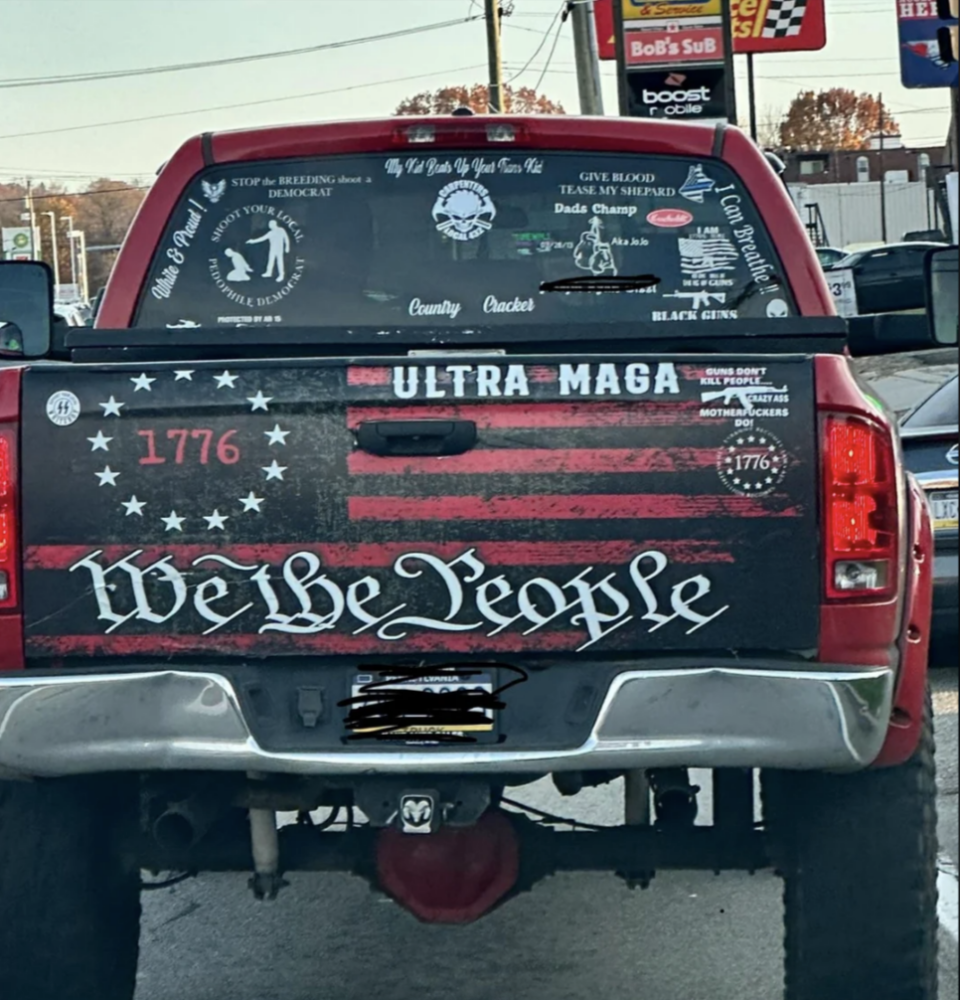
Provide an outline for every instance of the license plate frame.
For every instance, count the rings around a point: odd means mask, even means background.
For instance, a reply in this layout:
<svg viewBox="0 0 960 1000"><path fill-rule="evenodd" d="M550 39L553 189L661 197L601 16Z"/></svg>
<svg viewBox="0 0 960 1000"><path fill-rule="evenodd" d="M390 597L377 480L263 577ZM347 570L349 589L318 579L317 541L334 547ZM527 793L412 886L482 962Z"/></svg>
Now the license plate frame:
<svg viewBox="0 0 960 1000"><path fill-rule="evenodd" d="M958 530L958 490L937 491L930 494L930 503L933 516L935 532L954 531Z"/></svg>
<svg viewBox="0 0 960 1000"><path fill-rule="evenodd" d="M344 723L347 733L356 740L407 746L455 745L459 743L490 743L498 741L498 713L491 709L474 710L479 721L466 725L418 724L406 725L382 736L376 735L381 727L350 724L349 717L352 710L375 704L387 692L429 692L433 694L455 693L466 690L481 690L491 697L498 688L496 668L485 668L480 671L469 670L458 674L449 673L407 678L390 679L390 671L358 671L351 676L349 685L351 704L344 709ZM378 684L374 692L369 691L369 685ZM365 694L370 701L353 701L363 698Z"/></svg>

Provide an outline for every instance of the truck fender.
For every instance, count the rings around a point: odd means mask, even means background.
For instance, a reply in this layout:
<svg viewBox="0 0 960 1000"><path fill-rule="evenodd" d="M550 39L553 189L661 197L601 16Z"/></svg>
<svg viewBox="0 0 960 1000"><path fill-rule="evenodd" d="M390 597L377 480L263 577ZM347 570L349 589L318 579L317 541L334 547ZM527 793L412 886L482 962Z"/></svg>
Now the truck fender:
<svg viewBox="0 0 960 1000"><path fill-rule="evenodd" d="M919 743L923 723L928 681L928 665L932 624L934 549L934 536L931 513L926 496L913 475L908 475L908 490L906 574L904 593L904 613L899 641L900 665L889 728L883 747L873 766L886 767L902 764L912 756Z"/></svg>

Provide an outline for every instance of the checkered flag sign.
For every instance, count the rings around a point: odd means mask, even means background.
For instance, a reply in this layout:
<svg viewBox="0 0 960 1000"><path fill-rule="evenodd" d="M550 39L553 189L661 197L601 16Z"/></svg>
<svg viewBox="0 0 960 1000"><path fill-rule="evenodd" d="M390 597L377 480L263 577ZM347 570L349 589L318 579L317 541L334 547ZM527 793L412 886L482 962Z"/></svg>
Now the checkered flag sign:
<svg viewBox="0 0 960 1000"><path fill-rule="evenodd" d="M762 38L781 38L799 35L802 27L807 5L807 0L770 0L762 32Z"/></svg>

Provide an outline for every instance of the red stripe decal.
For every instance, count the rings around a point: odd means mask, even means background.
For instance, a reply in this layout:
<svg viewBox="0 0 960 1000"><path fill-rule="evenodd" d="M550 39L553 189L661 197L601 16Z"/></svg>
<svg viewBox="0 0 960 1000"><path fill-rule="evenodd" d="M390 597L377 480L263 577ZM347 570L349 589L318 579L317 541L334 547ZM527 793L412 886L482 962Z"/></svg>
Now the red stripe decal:
<svg viewBox="0 0 960 1000"><path fill-rule="evenodd" d="M803 511L798 506L784 506L784 498L771 497L765 500L733 496L635 495L540 495L483 497L479 496L442 496L422 498L396 497L351 497L348 501L349 517L354 520L470 520L475 521L502 520L633 519L665 519L731 517L800 517Z"/></svg>
<svg viewBox="0 0 960 1000"><path fill-rule="evenodd" d="M503 428L600 427L675 425L704 424L722 422L721 418L699 418L699 412L703 405L700 401L643 401L638 399L630 402L569 402L467 403L459 405L352 406L347 408L347 423L352 430L365 421L408 419L461 419L474 421L479 429Z"/></svg>
<svg viewBox="0 0 960 1000"><path fill-rule="evenodd" d="M357 367L349 367L347 371L347 383L351 386L380 386L390 384L390 369L385 367Z"/></svg>
<svg viewBox="0 0 960 1000"><path fill-rule="evenodd" d="M504 633L489 637L478 630L470 633L436 633L412 634L401 640L386 641L365 633L357 636L332 634L308 635L213 634L208 636L158 633L146 635L95 635L31 636L26 640L29 654L137 655L143 654L155 656L159 648L166 654L182 652L231 653L393 654L399 652L426 652L455 653L576 650L587 640L586 632L538 632L528 636Z"/></svg>
<svg viewBox="0 0 960 1000"><path fill-rule="evenodd" d="M625 565L646 546L654 547L678 563L734 563L734 557L720 542L697 540L675 540L640 543L635 540L532 542L467 541L438 544L420 541L353 544L279 544L223 546L215 549L204 545L145 546L135 561L140 568L171 555L175 566L185 568L201 557L215 554L245 565L279 565L293 554L307 550L317 554L325 566L332 568L381 568L391 566L398 556L418 551L450 559L472 548L487 566L528 566ZM136 546L104 545L53 545L28 548L25 560L26 570L65 570L94 551L101 551L100 562L115 563L136 550Z"/></svg>
<svg viewBox="0 0 960 1000"><path fill-rule="evenodd" d="M348 471L354 475L460 474L540 474L681 472L709 467L715 465L717 449L674 448L670 449L522 449L474 450L463 455L442 457L379 457L363 452L350 453L348 460Z"/></svg>

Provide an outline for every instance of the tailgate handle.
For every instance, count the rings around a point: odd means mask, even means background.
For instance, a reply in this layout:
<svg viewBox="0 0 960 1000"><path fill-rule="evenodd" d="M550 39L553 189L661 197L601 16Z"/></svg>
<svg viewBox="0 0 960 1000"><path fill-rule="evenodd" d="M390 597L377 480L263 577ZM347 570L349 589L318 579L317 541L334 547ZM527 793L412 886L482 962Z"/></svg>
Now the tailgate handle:
<svg viewBox="0 0 960 1000"><path fill-rule="evenodd" d="M369 421L361 423L357 430L358 448L371 454L380 456L427 455L445 456L463 454L475 446L477 439L476 423L468 420L397 420L393 421Z"/></svg>

